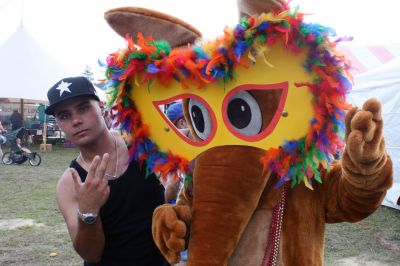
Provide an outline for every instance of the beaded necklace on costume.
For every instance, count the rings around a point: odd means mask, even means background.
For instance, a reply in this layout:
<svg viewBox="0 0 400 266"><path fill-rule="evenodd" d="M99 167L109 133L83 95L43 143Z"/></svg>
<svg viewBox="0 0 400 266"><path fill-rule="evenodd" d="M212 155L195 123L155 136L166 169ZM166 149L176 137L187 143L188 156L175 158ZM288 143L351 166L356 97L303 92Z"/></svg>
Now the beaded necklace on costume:
<svg viewBox="0 0 400 266"><path fill-rule="evenodd" d="M283 190L281 198L278 204L273 209L273 214L269 232L267 243L264 255L262 262L262 266L277 266L279 258L278 257L280 246L281 239L282 235L282 222L287 200L288 187L288 183L283 184Z"/></svg>
<svg viewBox="0 0 400 266"><path fill-rule="evenodd" d="M119 156L117 146L116 140L115 136L111 133L112 136L114 140L114 145L115 147L116 157L115 174L113 175L111 175L107 173L105 173L105 177L106 176L108 180L113 180L117 178L118 176L118 166ZM84 162L85 166L89 169L89 165L85 160L81 153L79 155L83 162Z"/></svg>

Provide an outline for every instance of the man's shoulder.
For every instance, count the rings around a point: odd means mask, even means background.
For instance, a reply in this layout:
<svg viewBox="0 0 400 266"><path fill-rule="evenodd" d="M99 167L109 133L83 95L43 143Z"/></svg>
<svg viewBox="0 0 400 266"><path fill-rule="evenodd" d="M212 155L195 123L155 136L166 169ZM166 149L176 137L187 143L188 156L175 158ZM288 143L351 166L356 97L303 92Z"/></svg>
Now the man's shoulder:
<svg viewBox="0 0 400 266"><path fill-rule="evenodd" d="M57 191L61 190L63 187L73 185L73 181L71 171L69 167L67 168L66 168L62 175L60 177L57 183L56 190Z"/></svg>

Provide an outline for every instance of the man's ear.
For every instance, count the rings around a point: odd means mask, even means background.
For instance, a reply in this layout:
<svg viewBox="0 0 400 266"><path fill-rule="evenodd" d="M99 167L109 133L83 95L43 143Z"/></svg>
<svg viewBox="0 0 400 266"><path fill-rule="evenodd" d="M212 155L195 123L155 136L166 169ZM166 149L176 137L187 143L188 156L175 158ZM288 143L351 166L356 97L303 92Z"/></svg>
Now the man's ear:
<svg viewBox="0 0 400 266"><path fill-rule="evenodd" d="M152 36L156 40L166 40L172 47L183 46L194 42L197 38L201 37L201 33L197 29L185 22L179 19L169 15L149 9L134 7L125 7L108 10L104 15L107 22L118 34L124 38L128 35L132 37L135 41L138 33L141 32L145 37Z"/></svg>

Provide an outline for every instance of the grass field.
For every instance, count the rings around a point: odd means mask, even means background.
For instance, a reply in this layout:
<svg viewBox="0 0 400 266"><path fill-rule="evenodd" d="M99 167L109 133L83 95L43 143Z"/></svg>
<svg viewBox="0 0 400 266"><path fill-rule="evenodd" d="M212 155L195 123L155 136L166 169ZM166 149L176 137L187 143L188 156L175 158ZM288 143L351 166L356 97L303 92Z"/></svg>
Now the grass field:
<svg viewBox="0 0 400 266"><path fill-rule="evenodd" d="M54 193L57 180L69 163L78 153L76 149L65 149L53 146L54 152L42 153L42 164L38 167L33 167L26 163L19 165L8 166L0 164L0 265L82 265L81 259L74 252L62 217L57 208ZM326 234L325 257L326 265L399 265L400 257L400 211L384 207L381 207L377 212L361 222L356 224L341 223L341 224L327 225ZM11 225L21 225L26 224L13 229Z"/></svg>

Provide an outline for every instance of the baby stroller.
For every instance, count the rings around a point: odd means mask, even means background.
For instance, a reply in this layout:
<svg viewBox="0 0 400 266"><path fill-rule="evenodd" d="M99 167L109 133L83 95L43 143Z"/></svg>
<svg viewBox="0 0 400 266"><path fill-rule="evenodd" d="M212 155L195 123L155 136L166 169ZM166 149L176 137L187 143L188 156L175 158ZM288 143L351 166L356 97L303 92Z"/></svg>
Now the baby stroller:
<svg viewBox="0 0 400 266"><path fill-rule="evenodd" d="M8 133L2 135L11 143L11 151L3 153L2 160L3 164L9 165L13 164L21 164L28 160L31 166L39 166L41 162L41 157L37 152L33 152L21 146L21 140L25 140L27 131L24 127Z"/></svg>

